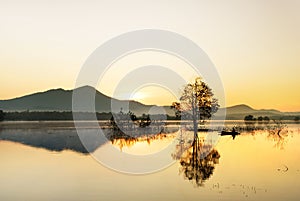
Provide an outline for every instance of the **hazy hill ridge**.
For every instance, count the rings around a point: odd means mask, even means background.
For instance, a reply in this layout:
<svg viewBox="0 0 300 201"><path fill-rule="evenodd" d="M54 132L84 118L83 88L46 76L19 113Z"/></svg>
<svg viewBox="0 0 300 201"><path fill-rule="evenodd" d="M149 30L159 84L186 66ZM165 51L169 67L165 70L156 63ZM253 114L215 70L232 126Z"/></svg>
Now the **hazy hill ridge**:
<svg viewBox="0 0 300 201"><path fill-rule="evenodd" d="M34 111L72 111L72 96L73 90L65 90L60 88L58 89L53 89L42 92L35 93L16 98L5 100L0 100L0 109L6 111L27 111L25 110ZM111 112L111 101L116 102L118 106L125 108L129 102L129 109L137 115L141 115L144 113L148 113L151 107L156 105L146 105L136 101L130 100L120 100L109 97L98 91L92 87L88 86L85 86L74 89L75 91L85 96L95 93L95 107L97 112ZM291 116L300 116L300 112L281 112L277 110L271 109L262 109L258 110L254 109L247 105L243 104L224 108L220 108L218 113L215 114L218 118L222 110L226 110L227 119L243 119L245 115L250 114L257 117L262 116L276 117L276 118L284 116L286 117ZM173 116L175 112L168 106L163 106L167 114Z"/></svg>
<svg viewBox="0 0 300 201"><path fill-rule="evenodd" d="M277 110L271 109L254 109L251 107L247 105L243 104L239 105L237 105L225 108L221 108L220 110L222 110L226 109L226 118L229 119L245 119L243 118L247 115L252 115L255 117L263 116L267 116L275 119L279 119L283 117L286 119L293 119L294 116L299 116L300 114L300 112L282 112ZM218 116L218 113L215 115Z"/></svg>
<svg viewBox="0 0 300 201"><path fill-rule="evenodd" d="M35 93L16 98L5 100L0 100L0 109L6 111L27 111L25 110L34 111L72 111L72 98L73 90L65 90L60 88L58 89L53 89L42 92ZM88 86L85 86L74 89L78 93L83 95L81 96L89 96L95 93L95 107L97 112L111 112L111 102L114 101L118 106L118 112L122 106L124 109L129 103L129 109L138 115L142 115L143 113L147 113L153 105L147 105L131 100L120 100L109 97L98 91L92 87ZM167 105L165 108L167 114L172 115L175 113Z"/></svg>

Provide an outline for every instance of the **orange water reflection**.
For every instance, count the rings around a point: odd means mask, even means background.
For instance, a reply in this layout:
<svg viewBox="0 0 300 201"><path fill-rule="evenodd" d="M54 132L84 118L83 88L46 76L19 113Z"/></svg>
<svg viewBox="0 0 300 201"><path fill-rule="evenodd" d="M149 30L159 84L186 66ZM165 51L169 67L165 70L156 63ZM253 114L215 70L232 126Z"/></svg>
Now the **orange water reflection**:
<svg viewBox="0 0 300 201"><path fill-rule="evenodd" d="M76 147L69 142L74 142L73 135L58 130L43 134L26 130L16 134L2 130L0 136L4 140L0 140L0 200L110 200L156 200L160 201L169 200L236 200L241 201L252 200L256 201L265 200L280 201L284 200L295 201L299 200L300 194L299 188L300 184L300 145L299 125L289 125L287 132L270 132L266 130L259 130L252 132L243 132L233 140L231 136L223 136L215 148L207 155L207 159L193 159L193 143L179 155L177 164L154 174L135 176L115 172L102 166L87 154L81 154L81 149L66 150L62 148ZM149 145L146 137L141 141L135 140L130 146L132 152L158 145L167 139L174 140L176 139L162 137L158 140L152 139ZM48 148L49 143L60 139L65 136L64 144ZM43 144L40 137L47 137L48 142ZM193 163L195 168L196 161L199 167L193 169ZM122 149L126 151L126 143ZM178 142L178 148L182 145Z"/></svg>
<svg viewBox="0 0 300 201"><path fill-rule="evenodd" d="M151 134L143 135L138 136L140 137L136 137L126 136L124 139L123 137L119 138L113 138L110 140L112 145L114 146L122 152L129 154L136 155L147 155L157 153L165 149L173 144L176 139L177 132L172 133Z"/></svg>
<svg viewBox="0 0 300 201"><path fill-rule="evenodd" d="M191 147L183 153L180 159L180 165L179 171L182 175L183 173L184 178L189 180L197 186L203 186L204 182L209 179L212 175L214 171L215 167L215 165L219 163L220 154L219 153L216 149L213 149L211 145L204 144L198 139L200 138L196 138L193 142Z"/></svg>

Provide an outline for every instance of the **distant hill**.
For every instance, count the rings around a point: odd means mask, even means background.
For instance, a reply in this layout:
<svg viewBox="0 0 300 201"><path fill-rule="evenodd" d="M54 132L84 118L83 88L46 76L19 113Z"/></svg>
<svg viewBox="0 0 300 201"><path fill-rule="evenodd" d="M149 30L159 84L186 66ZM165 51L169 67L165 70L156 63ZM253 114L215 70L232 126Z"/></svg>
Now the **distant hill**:
<svg viewBox="0 0 300 201"><path fill-rule="evenodd" d="M226 119L234 120L238 120L243 119L247 115L252 115L255 117L263 116L267 116L271 118L272 119L278 119L282 118L287 119L292 119L296 116L300 116L300 112L292 112L294 113L288 112L281 112L277 110L271 109L259 109L259 110L251 108L250 106L243 104L239 105L237 105L225 108L218 109L220 110L220 111L215 114L217 116L219 116L221 110L225 110L226 110Z"/></svg>
<svg viewBox="0 0 300 201"><path fill-rule="evenodd" d="M34 111L72 111L72 98L73 90L55 89L52 89L44 92L40 92L16 98L7 100L0 100L0 109L6 111L27 111L25 110ZM155 108L155 105L145 105L136 101L128 100L120 100L109 97L103 94L92 87L88 86L85 86L74 89L74 91L83 97L88 96L95 93L95 107L97 112L111 112L111 104L112 100L117 106L115 113L116 112L120 111L121 108L125 108L129 103L129 109L137 115L147 114L151 108ZM164 107L167 114L172 115L175 113L169 106ZM83 108L83 112L90 112L90 110L87 106L87 108Z"/></svg>
<svg viewBox="0 0 300 201"><path fill-rule="evenodd" d="M226 112L229 114L237 114L244 113L242 114L251 113L255 111L255 110L249 106L244 104L240 104L242 105L237 105L225 108L221 108L224 109L226 109Z"/></svg>
<svg viewBox="0 0 300 201"><path fill-rule="evenodd" d="M148 114L150 109L155 112L156 105L146 105L136 101L130 100L120 100L109 97L98 91L92 87L88 86L84 86L73 90L56 89L52 89L44 92L40 92L16 98L7 100L0 100L0 110L9 111L27 111L25 110L34 111L72 111L72 95L74 91L84 97L95 93L95 107L97 112L111 112L111 102L113 101L117 106L114 112L118 112L121 108L125 108L129 103L129 109L140 117L143 113ZM225 108L220 108L218 112L214 115L219 118L223 118L220 115L222 111L226 110L226 119L230 119L234 120L239 119L244 119L245 116L250 114L256 117L261 116L266 116L277 119L284 117L286 119L292 119L296 116L300 116L300 112L281 112L277 110L269 109L262 109L258 110L254 109L247 105L243 104L241 105L237 105ZM174 111L168 106L164 106L166 113L171 116L174 116ZM83 106L82 112L90 112L90 108L84 108Z"/></svg>

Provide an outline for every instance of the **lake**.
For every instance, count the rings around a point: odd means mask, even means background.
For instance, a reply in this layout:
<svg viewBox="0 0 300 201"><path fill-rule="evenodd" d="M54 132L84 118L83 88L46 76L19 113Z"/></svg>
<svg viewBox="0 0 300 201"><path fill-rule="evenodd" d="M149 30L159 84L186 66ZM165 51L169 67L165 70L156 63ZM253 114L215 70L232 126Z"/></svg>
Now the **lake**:
<svg viewBox="0 0 300 201"><path fill-rule="evenodd" d="M195 169L199 172L194 175L189 149L184 149L182 155L178 150L182 144L179 138L178 131L171 131L166 134L138 139L116 139L111 141L95 143L93 155L88 154L78 137L72 123L68 122L1 122L0 127L0 200L80 200L84 201L91 200L159 200L163 201L168 200L226 200L231 201L252 200L297 201L300 196L300 124L286 123L287 128L278 135L265 130L244 131L234 139L230 136L224 136L220 137L217 144L211 150L199 163L201 167ZM107 146L114 147L115 153L139 156L145 156L158 153L172 143L176 144L175 149L170 152L168 157L174 161L160 170L149 174L141 174L135 175L126 173L122 173L107 167L109 165L99 163L96 156ZM242 122L228 121L226 125L242 125ZM87 126L81 129L96 129ZM159 157L156 162L154 158L155 163L161 162ZM109 151L106 157L112 156Z"/></svg>

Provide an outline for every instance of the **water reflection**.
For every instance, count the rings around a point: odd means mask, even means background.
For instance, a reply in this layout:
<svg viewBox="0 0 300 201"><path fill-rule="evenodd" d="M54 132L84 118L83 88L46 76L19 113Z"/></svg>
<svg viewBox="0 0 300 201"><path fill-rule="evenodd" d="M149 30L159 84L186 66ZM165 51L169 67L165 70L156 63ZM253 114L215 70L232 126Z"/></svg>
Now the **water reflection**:
<svg viewBox="0 0 300 201"><path fill-rule="evenodd" d="M96 128L84 128L83 132L85 137L89 138L90 145L88 151L83 145L74 127L40 127L29 125L31 127L22 125L18 129L18 124L15 124L15 128L10 127L8 128L0 128L0 140L5 140L19 143L39 148L43 148L51 151L55 151L72 150L79 153L87 154L95 151L100 147L109 141L113 144L119 146L121 150L125 146L129 147L138 142L146 142L150 145L151 141L172 138L174 138L174 136L170 134L174 129L169 129L167 132L169 133L149 134L144 134L136 133L131 135L127 135L119 131L116 131L112 129L103 129L103 133L107 140L100 138Z"/></svg>
<svg viewBox="0 0 300 201"><path fill-rule="evenodd" d="M4 140L16 142L34 147L48 149L46 150L55 151L72 150L81 153L86 154L90 153L86 149L82 144L77 134L76 129L49 129L51 130L43 129L4 129L0 131L0 140ZM91 151L95 150L106 142L103 141L99 141L95 135L92 130L86 130L87 135L93 139L93 145Z"/></svg>
<svg viewBox="0 0 300 201"><path fill-rule="evenodd" d="M180 168L179 173L183 174L184 178L189 180L197 186L203 186L205 181L209 179L212 175L214 171L215 167L215 165L219 163L220 154L217 150L212 148L212 145L204 144L203 141L196 137L193 142L190 148L185 151L182 155L180 159Z"/></svg>
<svg viewBox="0 0 300 201"><path fill-rule="evenodd" d="M160 140L174 138L174 134L161 133L159 134L153 134L141 135L138 137L134 137L127 135L124 134L120 137L110 137L111 143L114 145L118 146L122 151L123 147L131 147L135 144L139 142L147 142L148 145L152 144L150 143L156 140Z"/></svg>
<svg viewBox="0 0 300 201"><path fill-rule="evenodd" d="M295 129L289 127L294 125L289 122L285 122L278 120L272 120L272 122L269 121L265 122L263 121L259 122L257 126L254 125L256 124L250 124L245 122L246 126L243 126L240 122L239 125L236 123L231 123L221 132L221 136L232 135L233 139L235 139L234 131L236 131L239 133L235 135L237 135L241 134L242 135L250 135L254 136L261 135L265 135L267 136L267 140L275 142L274 143L274 147L281 149L284 149L288 141L288 138L292 136L293 132L299 133L299 128L295 130ZM288 124L285 123L290 123L288 127ZM231 131L226 131L228 130L233 130Z"/></svg>
<svg viewBox="0 0 300 201"><path fill-rule="evenodd" d="M150 200L154 197L145 196L145 191L154 192L159 200L196 200L201 197L205 200L298 200L300 195L299 189L300 181L299 142L300 144L299 125L288 125L289 129L277 127L250 132L244 131L233 140L231 136L221 137L216 150L206 151L201 138L194 141L193 137L188 139L178 139L178 152L174 153L174 159L178 160L177 164L154 174L139 176L133 176L115 173L104 168L98 164L90 157L81 156L73 152L65 152L54 155L47 151L42 150L7 142L1 142L1 187L0 200L22 200L22 197L29 197L33 200L39 200L47 198L51 200L57 200L64 194L64 200L99 200L100 197L109 200L127 199L136 200ZM34 129L3 129L0 133L0 138L50 150L72 149L79 153L84 151L75 131L67 129ZM140 147L141 141L148 148L153 147L156 143L160 144L167 138L157 139L145 137L142 139L132 139L123 144L124 152L126 146ZM285 150L276 149L271 145L282 144ZM114 139L114 143L118 146L119 141L125 142L124 139ZM206 157L199 158L200 152L205 153L209 152ZM95 142L95 147L102 146L100 142ZM132 193L133 187L136 192L133 199ZM33 197L32 192L40 192ZM289 143L277 143L289 140ZM192 188L205 185L204 188ZM121 193L115 193L117 188ZM147 145L147 138L151 146ZM186 138L187 133L183 133ZM207 150L212 147L207 146ZM17 188L20 192L16 193ZM220 165L218 163L221 158Z"/></svg>
<svg viewBox="0 0 300 201"><path fill-rule="evenodd" d="M267 138L275 143L274 146L275 147L280 149L284 149L285 145L287 144L287 140L289 135L291 131L289 131L288 126L280 122L276 122L275 120L275 125L267 130L268 134Z"/></svg>
<svg viewBox="0 0 300 201"><path fill-rule="evenodd" d="M293 130L295 129L291 128L290 128L285 124L280 121L274 121L274 123L269 125L265 127L255 127L257 128L250 130L252 131L244 131L240 134L245 135L250 135L255 136L262 135L267 137L265 138L269 141L271 141L274 143L274 147L280 149L284 149L287 144L289 137L292 137L292 134L296 131L296 133L299 133L299 130Z"/></svg>
<svg viewBox="0 0 300 201"><path fill-rule="evenodd" d="M171 154L172 158L179 161L179 170L180 174L182 174L184 178L189 180L197 186L203 186L206 180L207 180L212 176L215 169L215 165L219 163L220 154L215 148L214 150L212 144L205 143L204 138L196 137L192 140L188 140L188 136L187 132L182 134L186 136L184 140L182 136L181 137L178 144L176 145L175 152ZM162 141L163 139L172 138L172 140L175 136L171 134L160 134L146 135L135 138L136 137L127 136L123 134L122 137L115 137L111 138L112 144L118 146L122 151L124 147L129 148L133 146L137 143L147 142L149 145L155 141Z"/></svg>

